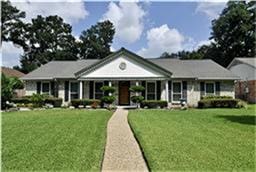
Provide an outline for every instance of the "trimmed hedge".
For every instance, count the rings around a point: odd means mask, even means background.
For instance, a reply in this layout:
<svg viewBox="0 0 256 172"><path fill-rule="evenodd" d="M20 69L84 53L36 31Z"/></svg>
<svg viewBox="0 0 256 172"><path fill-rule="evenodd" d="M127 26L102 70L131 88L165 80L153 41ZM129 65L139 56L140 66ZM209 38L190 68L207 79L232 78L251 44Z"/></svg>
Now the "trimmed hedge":
<svg viewBox="0 0 256 172"><path fill-rule="evenodd" d="M211 96L204 96L203 95L202 100L209 99L233 99L233 97L231 96L219 96L213 95Z"/></svg>
<svg viewBox="0 0 256 172"><path fill-rule="evenodd" d="M26 104L31 103L31 102L30 98L26 97L22 97L18 98L12 98L11 101L12 102L16 104L18 103L21 104Z"/></svg>
<svg viewBox="0 0 256 172"><path fill-rule="evenodd" d="M75 99L71 100L71 105L75 107L76 108L78 108L79 105L87 106L88 105L93 106L91 105L95 106L99 106L101 102L102 101L95 99Z"/></svg>
<svg viewBox="0 0 256 172"><path fill-rule="evenodd" d="M24 96L26 97L16 98L11 99L11 100L13 103L21 105L24 104L25 107L27 103L28 104L34 104L36 103L32 100L32 96ZM50 97L46 97L46 98L42 100L43 105L44 103L48 103L51 104L55 107L61 107L63 99L62 98Z"/></svg>
<svg viewBox="0 0 256 172"><path fill-rule="evenodd" d="M50 104L51 104L55 107L61 107L63 100L62 98L50 97L48 98L46 98L44 102Z"/></svg>
<svg viewBox="0 0 256 172"><path fill-rule="evenodd" d="M157 100L145 100L141 102L141 106L143 109L146 105L148 108L158 108L158 107L162 108L167 107L168 104L167 101Z"/></svg>
<svg viewBox="0 0 256 172"><path fill-rule="evenodd" d="M246 106L246 103L245 102L240 100L241 99L203 99L198 102L198 108L241 108Z"/></svg>

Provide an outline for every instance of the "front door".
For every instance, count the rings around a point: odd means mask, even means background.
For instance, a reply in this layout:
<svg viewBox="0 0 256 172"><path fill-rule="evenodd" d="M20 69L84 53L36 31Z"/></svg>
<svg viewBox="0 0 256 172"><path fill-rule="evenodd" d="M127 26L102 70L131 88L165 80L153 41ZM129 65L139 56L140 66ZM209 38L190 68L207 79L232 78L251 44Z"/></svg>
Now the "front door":
<svg viewBox="0 0 256 172"><path fill-rule="evenodd" d="M120 81L119 84L119 105L129 105L130 103L130 94L129 89L130 85L130 81Z"/></svg>

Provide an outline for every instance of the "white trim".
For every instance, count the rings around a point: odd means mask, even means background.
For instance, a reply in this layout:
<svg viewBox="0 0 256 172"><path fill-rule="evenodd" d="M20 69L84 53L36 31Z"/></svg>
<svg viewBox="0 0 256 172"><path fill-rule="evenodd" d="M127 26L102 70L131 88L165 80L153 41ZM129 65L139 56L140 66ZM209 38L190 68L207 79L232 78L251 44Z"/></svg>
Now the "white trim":
<svg viewBox="0 0 256 172"><path fill-rule="evenodd" d="M176 83L180 83L181 87L181 99L183 96L183 90L182 92L183 86L182 81L172 81L172 92L171 90L172 95L172 99L171 103L180 103L180 101L174 101L173 96L174 91L174 87L173 84Z"/></svg>
<svg viewBox="0 0 256 172"><path fill-rule="evenodd" d="M95 92L96 87L95 84L98 83L102 83L104 87L104 82L102 81L94 81L94 85L93 94L93 99L95 99L95 95L96 91ZM103 95L104 97L104 92L102 90Z"/></svg>
<svg viewBox="0 0 256 172"><path fill-rule="evenodd" d="M79 81L79 99L82 99L83 97L83 81Z"/></svg>
<svg viewBox="0 0 256 172"><path fill-rule="evenodd" d="M208 81L204 83L204 87L205 91L204 95L207 96L206 88L206 84L213 84L214 88L214 92L213 95L216 95L216 86L215 82L211 81ZM210 94L210 93L209 92L209 94Z"/></svg>
<svg viewBox="0 0 256 172"><path fill-rule="evenodd" d="M165 90L166 94L165 92L165 98L168 104L169 102L169 82L167 79L165 82Z"/></svg>
<svg viewBox="0 0 256 172"><path fill-rule="evenodd" d="M147 96L148 92L148 83L154 83L155 85L155 99L153 100L157 100L157 86L156 81L146 81L146 87L145 98L146 96L145 100L148 100Z"/></svg>
<svg viewBox="0 0 256 172"><path fill-rule="evenodd" d="M51 83L48 81L42 81L41 84L41 88L40 92L41 94L45 94L43 91L43 83L48 83L49 85L49 90L48 95L52 94L51 93Z"/></svg>
<svg viewBox="0 0 256 172"><path fill-rule="evenodd" d="M69 103L71 100L71 83L78 83L78 99L79 97L79 82L77 81L69 81Z"/></svg>

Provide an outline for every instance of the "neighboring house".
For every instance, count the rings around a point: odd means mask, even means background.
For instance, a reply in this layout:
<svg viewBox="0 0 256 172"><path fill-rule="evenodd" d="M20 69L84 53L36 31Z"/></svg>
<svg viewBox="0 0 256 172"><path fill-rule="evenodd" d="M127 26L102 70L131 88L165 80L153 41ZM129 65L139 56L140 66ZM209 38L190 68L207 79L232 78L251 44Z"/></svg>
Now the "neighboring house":
<svg viewBox="0 0 256 172"><path fill-rule="evenodd" d="M1 67L1 71L5 76L9 77L13 77L20 78L24 76L25 76L25 74L17 70L6 67ZM25 89L16 89L17 90L14 90L16 98L17 97L21 97L25 95Z"/></svg>
<svg viewBox="0 0 256 172"><path fill-rule="evenodd" d="M256 103L256 58L235 58L229 65L227 68L233 73L238 76L239 76L240 80L235 84L235 93L236 97L247 101L251 103Z"/></svg>
<svg viewBox="0 0 256 172"><path fill-rule="evenodd" d="M145 90L142 94L146 100L166 100L171 104L180 103L180 99L186 99L190 106L196 106L201 97L205 95L225 95L234 97L234 81L238 78L228 70L217 64L211 60L190 60L168 59L145 59L121 47L120 50L100 60L57 61L52 61L21 78L26 82L26 95L30 95L34 93L49 94L63 98L64 104L67 104L72 99L84 98L91 99L100 99L104 94L100 88L104 85L108 85L116 87L116 95L117 99L115 104L120 105L133 105L130 98L134 94L128 90L132 85L141 85L145 87Z"/></svg>

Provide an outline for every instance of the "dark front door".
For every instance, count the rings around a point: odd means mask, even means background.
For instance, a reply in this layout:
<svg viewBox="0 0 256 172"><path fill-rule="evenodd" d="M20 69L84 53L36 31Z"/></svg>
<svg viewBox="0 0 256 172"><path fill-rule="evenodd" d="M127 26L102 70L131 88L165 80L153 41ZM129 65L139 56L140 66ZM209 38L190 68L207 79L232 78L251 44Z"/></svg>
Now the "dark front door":
<svg viewBox="0 0 256 172"><path fill-rule="evenodd" d="M129 93L130 82L128 81L120 81L119 84L119 104L122 105L129 105L130 103L130 91Z"/></svg>

